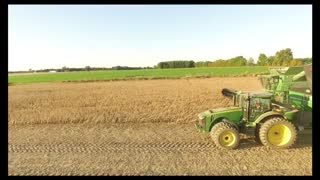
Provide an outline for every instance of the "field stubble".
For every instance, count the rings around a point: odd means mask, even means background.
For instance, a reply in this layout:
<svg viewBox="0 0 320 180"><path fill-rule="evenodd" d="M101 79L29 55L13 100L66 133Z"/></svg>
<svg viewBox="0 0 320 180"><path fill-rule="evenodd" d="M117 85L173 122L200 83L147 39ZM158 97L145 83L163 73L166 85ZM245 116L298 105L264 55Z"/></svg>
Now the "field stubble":
<svg viewBox="0 0 320 180"><path fill-rule="evenodd" d="M9 175L16 175L312 175L312 150L310 145L301 143L291 149L283 150L271 149L255 143L252 137L242 136L241 144L238 149L229 151L217 149L208 135L198 133L191 124L161 123L114 123L101 126L97 125L68 124L34 125L19 125L9 131Z"/></svg>
<svg viewBox="0 0 320 180"><path fill-rule="evenodd" d="M41 124L74 123L108 123L115 122L119 123L134 122L173 122L186 123L195 121L198 113L206 110L212 108L231 106L233 102L221 95L221 89L225 87L243 90L253 90L262 89L256 78L210 78L208 79L163 80L133 81L124 81L96 83L68 83L42 84L11 86L9 88L9 101L8 105L9 113L9 124Z"/></svg>
<svg viewBox="0 0 320 180"><path fill-rule="evenodd" d="M293 149L283 150L270 149L258 144L250 137L243 136L239 149L232 151L219 150L212 142L209 135L198 133L193 125L198 113L213 108L231 106L232 102L221 95L221 89L225 87L241 90L257 90L262 88L256 78L238 78L219 78L172 80L127 81L82 83L59 83L9 86L9 93L9 175L312 175L312 149L310 144L298 143Z"/></svg>

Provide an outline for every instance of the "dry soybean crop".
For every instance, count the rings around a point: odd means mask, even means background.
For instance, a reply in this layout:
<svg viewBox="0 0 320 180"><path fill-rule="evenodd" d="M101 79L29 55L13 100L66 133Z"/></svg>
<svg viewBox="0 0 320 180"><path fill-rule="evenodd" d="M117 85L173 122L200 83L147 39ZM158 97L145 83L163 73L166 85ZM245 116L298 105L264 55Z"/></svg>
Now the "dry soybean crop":
<svg viewBox="0 0 320 180"><path fill-rule="evenodd" d="M9 100L8 104L9 112L9 175L312 175L312 146L305 137L300 137L299 141L293 148L285 150L270 149L255 142L252 137L243 136L239 149L230 151L219 150L212 142L209 135L198 133L194 127L194 123L197 119L197 114L208 109L232 106L232 101L221 95L221 89L226 87L246 91L262 89L256 77L216 77L204 79L173 79L117 81L112 82L64 83L60 82L54 83L26 84L9 86Z"/></svg>

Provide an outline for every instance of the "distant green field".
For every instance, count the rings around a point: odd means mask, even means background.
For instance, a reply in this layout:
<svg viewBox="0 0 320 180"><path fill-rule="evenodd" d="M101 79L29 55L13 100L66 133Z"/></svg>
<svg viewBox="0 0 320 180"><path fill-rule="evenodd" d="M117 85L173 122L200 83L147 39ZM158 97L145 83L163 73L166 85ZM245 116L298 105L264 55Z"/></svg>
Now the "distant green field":
<svg viewBox="0 0 320 180"><path fill-rule="evenodd" d="M21 75L9 76L9 83L18 84L32 83L49 82L81 81L87 81L110 80L135 79L156 79L193 77L214 77L237 76L242 76L256 74L261 74L268 73L268 69L265 67L216 67L212 68L192 68L170 69L154 69L132 70L121 70L103 71L81 72L57 73L39 74Z"/></svg>

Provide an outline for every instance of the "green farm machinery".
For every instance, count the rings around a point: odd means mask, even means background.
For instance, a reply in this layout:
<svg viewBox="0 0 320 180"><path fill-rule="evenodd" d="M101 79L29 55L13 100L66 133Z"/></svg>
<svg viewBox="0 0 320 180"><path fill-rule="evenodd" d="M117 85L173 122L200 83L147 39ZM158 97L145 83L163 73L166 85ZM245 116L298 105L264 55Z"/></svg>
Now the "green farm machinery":
<svg viewBox="0 0 320 180"><path fill-rule="evenodd" d="M262 75L258 77L263 87L262 91L248 92L238 91L226 88L221 91L223 95L233 100L233 106L224 108L214 109L208 110L199 114L197 123L195 125L198 130L203 133L209 133L215 144L220 148L233 149L237 148L240 142L239 133L255 136L255 140L266 146L277 148L290 148L296 141L298 132L312 128L312 64L302 67L278 68L270 68L270 75Z"/></svg>

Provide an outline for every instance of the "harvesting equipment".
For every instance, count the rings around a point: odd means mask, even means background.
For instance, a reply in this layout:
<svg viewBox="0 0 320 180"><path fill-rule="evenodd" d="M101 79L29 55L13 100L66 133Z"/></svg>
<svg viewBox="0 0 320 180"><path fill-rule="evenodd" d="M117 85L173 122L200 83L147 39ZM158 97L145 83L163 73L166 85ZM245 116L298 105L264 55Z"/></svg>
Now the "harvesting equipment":
<svg viewBox="0 0 320 180"><path fill-rule="evenodd" d="M203 133L210 133L213 140L216 145L221 148L234 149L238 147L240 140L239 133L254 135L256 140L266 146L278 148L289 148L295 143L297 136L297 132L312 127L312 64L304 67L293 67L284 69L282 68L276 69L274 68L270 69L270 75L264 75L259 77L261 83L264 89L263 91L249 92L238 91L226 88L222 90L222 94L227 97L233 99L233 107L223 108L208 110L199 114L197 123L195 125L198 130Z"/></svg>

